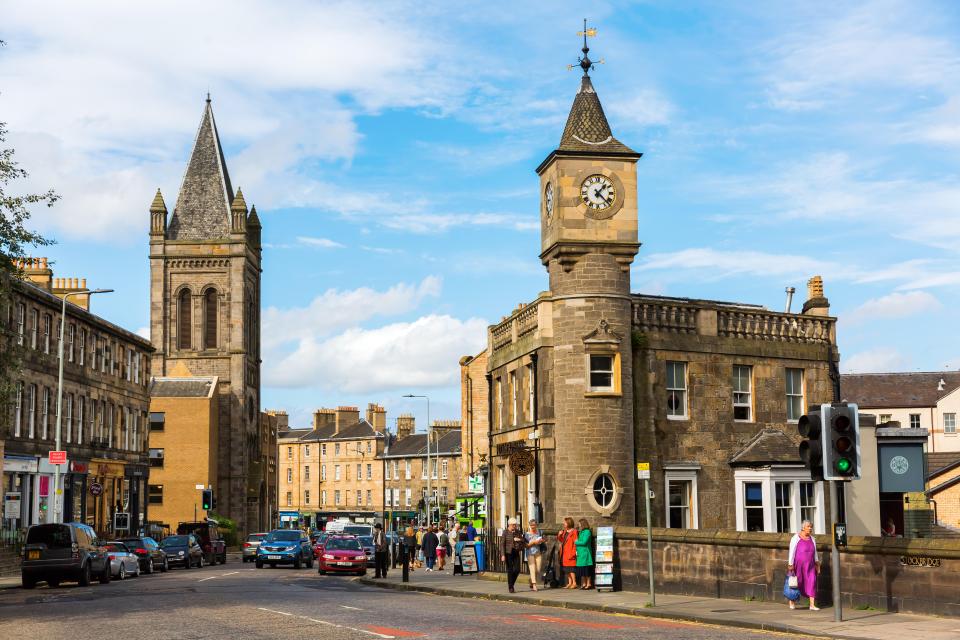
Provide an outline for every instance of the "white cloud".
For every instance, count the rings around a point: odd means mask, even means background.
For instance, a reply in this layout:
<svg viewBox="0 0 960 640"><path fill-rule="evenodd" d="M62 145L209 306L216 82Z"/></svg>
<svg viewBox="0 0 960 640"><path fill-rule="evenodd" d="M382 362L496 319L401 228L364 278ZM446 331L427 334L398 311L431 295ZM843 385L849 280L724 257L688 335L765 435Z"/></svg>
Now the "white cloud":
<svg viewBox="0 0 960 640"><path fill-rule="evenodd" d="M885 347L879 347L857 353L850 357L841 360L841 366L844 373L869 373L899 371L909 368L909 359L895 348Z"/></svg>
<svg viewBox="0 0 960 640"><path fill-rule="evenodd" d="M428 315L411 322L396 323L373 329L353 328L325 340L310 338L302 340L294 351L265 370L265 385L291 387L316 386L335 389L350 393L367 393L399 388L442 387L456 384L459 372L458 361L462 355L477 352L486 342L487 322L474 318L464 321L445 315Z"/></svg>
<svg viewBox="0 0 960 640"><path fill-rule="evenodd" d="M924 291L914 291L905 293L895 292L885 296L868 300L849 313L841 314L844 322L854 324L876 319L898 318L937 311L941 309L942 305L936 297Z"/></svg>
<svg viewBox="0 0 960 640"><path fill-rule="evenodd" d="M611 99L605 109L616 121L618 125L633 130L646 128L652 126L664 126L670 123L675 109L671 102L659 92L651 88L646 88L636 92L631 96Z"/></svg>
<svg viewBox="0 0 960 640"><path fill-rule="evenodd" d="M650 254L634 269L639 272L659 270L687 270L703 272L705 278L718 279L740 275L760 275L802 278L831 270L830 264L806 256L770 253L747 250L722 251L710 248L692 248L673 252Z"/></svg>
<svg viewBox="0 0 960 640"><path fill-rule="evenodd" d="M313 247L329 249L344 248L345 245L327 238L313 237L299 236L296 241L301 244Z"/></svg>

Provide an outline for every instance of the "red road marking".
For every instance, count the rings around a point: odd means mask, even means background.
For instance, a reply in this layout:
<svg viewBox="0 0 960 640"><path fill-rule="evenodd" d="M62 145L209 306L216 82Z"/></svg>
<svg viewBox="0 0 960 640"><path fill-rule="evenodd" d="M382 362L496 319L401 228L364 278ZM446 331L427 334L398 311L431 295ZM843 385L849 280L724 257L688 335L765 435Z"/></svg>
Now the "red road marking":
<svg viewBox="0 0 960 640"><path fill-rule="evenodd" d="M371 625L367 625L365 628L376 633L397 637L419 637L424 635L423 633L408 631L400 629Z"/></svg>
<svg viewBox="0 0 960 640"><path fill-rule="evenodd" d="M599 629L624 629L623 625L589 622L571 619L554 617L535 614L528 614L521 617L530 620L540 622L546 622L565 625Z"/></svg>

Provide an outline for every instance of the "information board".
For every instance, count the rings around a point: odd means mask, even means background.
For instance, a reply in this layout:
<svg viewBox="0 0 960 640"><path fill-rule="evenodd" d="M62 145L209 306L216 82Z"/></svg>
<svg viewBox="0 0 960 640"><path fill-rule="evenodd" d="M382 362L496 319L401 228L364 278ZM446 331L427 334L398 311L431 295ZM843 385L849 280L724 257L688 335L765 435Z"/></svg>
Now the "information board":
<svg viewBox="0 0 960 640"><path fill-rule="evenodd" d="M597 527L596 557L595 560L595 585L598 591L613 591L613 583L614 529L609 526Z"/></svg>
<svg viewBox="0 0 960 640"><path fill-rule="evenodd" d="M476 550L473 542L466 542L462 548L460 554L460 556L462 571L465 574L477 573L478 569Z"/></svg>

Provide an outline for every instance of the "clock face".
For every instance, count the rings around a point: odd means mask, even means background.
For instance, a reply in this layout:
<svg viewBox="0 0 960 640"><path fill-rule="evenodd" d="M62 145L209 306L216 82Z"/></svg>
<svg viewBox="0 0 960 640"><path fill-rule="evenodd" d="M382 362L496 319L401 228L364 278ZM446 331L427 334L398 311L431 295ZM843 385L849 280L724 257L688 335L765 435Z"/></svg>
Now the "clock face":
<svg viewBox="0 0 960 640"><path fill-rule="evenodd" d="M594 211L603 211L610 208L614 204L617 194L614 186L610 179L602 175L596 174L588 177L583 181L581 188L581 200L588 208Z"/></svg>
<svg viewBox="0 0 960 640"><path fill-rule="evenodd" d="M905 474L909 468L909 463L906 457L898 455L891 458L889 465L892 472L899 475Z"/></svg>
<svg viewBox="0 0 960 640"><path fill-rule="evenodd" d="M544 204L546 213L548 218L552 216L554 204L554 189L551 181L546 184L544 195Z"/></svg>

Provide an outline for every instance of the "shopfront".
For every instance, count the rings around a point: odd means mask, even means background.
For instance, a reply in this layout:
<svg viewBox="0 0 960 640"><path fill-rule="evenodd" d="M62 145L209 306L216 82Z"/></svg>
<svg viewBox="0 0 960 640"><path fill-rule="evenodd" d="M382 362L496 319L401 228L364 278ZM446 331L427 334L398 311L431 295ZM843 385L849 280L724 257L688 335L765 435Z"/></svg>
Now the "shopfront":
<svg viewBox="0 0 960 640"><path fill-rule="evenodd" d="M147 483L149 472L149 466L143 465L127 464L125 468L125 477L128 490L128 499L125 504L126 511L130 514L130 533L136 533L147 520L147 510L146 501Z"/></svg>
<svg viewBox="0 0 960 640"><path fill-rule="evenodd" d="M113 517L115 513L125 511L125 506L129 501L129 482L125 476L125 464L114 460L93 459L90 461L87 488L87 494L86 523L95 529L98 534L110 537L113 533Z"/></svg>
<svg viewBox="0 0 960 640"><path fill-rule="evenodd" d="M17 537L18 533L30 525L32 516L32 506L34 502L34 484L38 469L38 459L33 456L19 456L7 453L4 457L2 482L3 496L3 516L0 535L4 541L12 541Z"/></svg>
<svg viewBox="0 0 960 640"><path fill-rule="evenodd" d="M76 521L85 522L87 493L86 488L89 469L89 462L83 461L71 460L67 468L69 472L64 477L64 522Z"/></svg>

